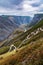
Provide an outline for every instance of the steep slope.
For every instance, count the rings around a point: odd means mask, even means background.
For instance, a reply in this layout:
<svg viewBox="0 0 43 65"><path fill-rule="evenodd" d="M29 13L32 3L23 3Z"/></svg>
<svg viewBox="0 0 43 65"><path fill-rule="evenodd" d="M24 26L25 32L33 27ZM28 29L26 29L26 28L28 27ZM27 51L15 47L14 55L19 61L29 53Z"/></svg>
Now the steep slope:
<svg viewBox="0 0 43 65"><path fill-rule="evenodd" d="M9 36L11 33L12 31L13 33L14 28L17 28L18 26L18 25L14 23L7 17L0 16L0 41L5 39L5 37L6 39L8 35ZM6 35L6 34L7 34L7 35Z"/></svg>
<svg viewBox="0 0 43 65"><path fill-rule="evenodd" d="M32 28L16 37L18 37L11 40L10 41L5 43L5 45L4 45L6 47L9 44L11 45L11 44L14 44L15 46L17 46L17 49L16 50L14 49L13 51L9 52L9 49L8 52L2 55L0 55L0 65L43 65L43 19L38 22L37 24L35 24ZM37 31L39 32L36 34ZM34 31L35 35L33 34ZM27 39L28 36L30 37ZM21 46L19 47L19 45ZM9 48L10 46L8 46ZM30 36L29 35L30 35ZM30 39L29 39L30 38ZM25 40L25 41L24 41ZM23 41L24 41L24 42ZM22 42L23 42L23 43ZM22 44L21 44L22 43ZM21 44L21 45L20 44Z"/></svg>
<svg viewBox="0 0 43 65"><path fill-rule="evenodd" d="M36 41L40 39L43 38L43 31L40 31L35 35L33 34L31 35L31 34L29 34L30 35L30 37L28 37L28 34L27 37L23 41L20 41L20 40L17 41L14 43L14 40L11 41L10 42L7 40L5 43L9 43L8 45L10 45L10 46L7 46L7 44L4 45L2 48L0 48L0 54L3 54L6 53L7 51L9 51L10 47L13 44L13 46L16 46L17 48L20 48L27 45L31 43L34 43ZM28 37L28 38L27 37Z"/></svg>
<svg viewBox="0 0 43 65"><path fill-rule="evenodd" d="M14 53L14 52L8 56L4 58L4 54L1 58L0 56L0 65L40 65L38 64L43 65L43 38L42 38L33 43L27 45L19 49L18 52ZM9 51L9 53L10 53L10 52Z"/></svg>
<svg viewBox="0 0 43 65"><path fill-rule="evenodd" d="M16 23L21 24L26 24L30 23L31 19L31 17L29 16L14 16L14 19L19 22Z"/></svg>
<svg viewBox="0 0 43 65"><path fill-rule="evenodd" d="M43 36L43 30L41 32L40 28L42 28L43 29L43 18L40 22L35 25L29 30L23 33L22 33L16 37L10 40L9 39L4 42L0 47L2 47L2 50L5 45L5 49L6 51L6 46L8 46L7 49L9 49L9 46L13 44L14 45L18 48L19 48L28 44L37 40L38 39L42 38ZM5 53L7 51L2 52L4 51L0 52L0 54ZM34 32L35 34L35 35L31 33ZM37 30L38 32L36 35ZM39 30L38 31L38 29L39 29ZM29 35L30 35L30 36L29 37Z"/></svg>
<svg viewBox="0 0 43 65"><path fill-rule="evenodd" d="M32 17L26 16L11 16L7 15L9 16L5 15L7 16L4 15L2 16L0 16L0 41L4 40L5 39L17 28L19 28L19 26L23 24L27 24L28 23L29 25L29 22L31 18ZM26 22L26 20L27 20L27 21ZM6 34L7 34L7 35L6 36Z"/></svg>
<svg viewBox="0 0 43 65"><path fill-rule="evenodd" d="M32 26L37 23L43 18L43 14L35 14L29 26Z"/></svg>
<svg viewBox="0 0 43 65"><path fill-rule="evenodd" d="M38 28L43 26L43 18L42 20L33 26L32 28L25 32L14 38L8 42L8 41L3 44L2 46L12 45L10 44L14 43L13 44L17 42L18 43L21 43L32 31L33 33L35 29L36 30ZM19 41L20 42L18 42L18 41Z"/></svg>

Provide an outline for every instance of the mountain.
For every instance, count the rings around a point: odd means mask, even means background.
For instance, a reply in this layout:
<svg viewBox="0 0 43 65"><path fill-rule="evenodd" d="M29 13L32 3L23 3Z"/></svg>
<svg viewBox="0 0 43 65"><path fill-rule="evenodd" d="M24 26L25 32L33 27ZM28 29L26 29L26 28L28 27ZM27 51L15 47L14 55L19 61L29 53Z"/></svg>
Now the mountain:
<svg viewBox="0 0 43 65"><path fill-rule="evenodd" d="M17 22L20 26L20 24L26 24L30 23L31 19L30 16L15 16L13 17L17 20L15 21L19 21Z"/></svg>
<svg viewBox="0 0 43 65"><path fill-rule="evenodd" d="M29 34L38 28L42 27L43 25L43 19L40 21L31 28L25 32L22 33L16 37L10 40L9 41L9 37L8 39L4 44L3 42L2 47L5 46L9 45L16 43L16 44L14 45L16 46L17 43L18 46ZM33 38L32 37L32 39L33 39ZM30 41L29 40L29 42L30 42Z"/></svg>
<svg viewBox="0 0 43 65"><path fill-rule="evenodd" d="M19 28L20 25L25 24L29 24L29 23L31 19L31 17L27 16L13 16L7 15L9 16L5 15L1 15L3 16L0 16L0 41L1 41L7 38L15 29ZM6 36L6 34L7 34L7 35Z"/></svg>
<svg viewBox="0 0 43 65"><path fill-rule="evenodd" d="M35 14L30 24L29 25L30 27L37 23L38 22L43 18L43 14Z"/></svg>
<svg viewBox="0 0 43 65"><path fill-rule="evenodd" d="M3 46L2 48L0 49L0 53L2 53L2 55L0 55L0 65L43 65L43 19L41 19L39 22L37 21L39 23L35 24L33 27L25 32L23 32L23 33L15 38L11 39L10 41L7 40L7 42L5 43L6 45ZM13 50L11 51L9 51L11 49L12 43L14 46L16 46L16 49ZM35 33L35 35L33 33ZM10 45L8 45L9 43ZM4 52L5 54L3 54ZM36 32L37 32L37 35ZM6 51L7 51L7 54ZM6 43L7 43L7 44ZM8 46L7 45L8 45Z"/></svg>

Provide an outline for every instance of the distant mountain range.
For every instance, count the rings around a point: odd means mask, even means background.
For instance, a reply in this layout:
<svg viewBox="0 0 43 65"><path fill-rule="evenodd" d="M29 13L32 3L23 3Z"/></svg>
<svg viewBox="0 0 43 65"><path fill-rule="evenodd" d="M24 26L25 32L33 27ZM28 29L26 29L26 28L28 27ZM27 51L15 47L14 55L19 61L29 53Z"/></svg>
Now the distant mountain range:
<svg viewBox="0 0 43 65"><path fill-rule="evenodd" d="M5 15L1 15L3 16L0 16L0 41L4 40L5 39L17 28L19 28L20 25L25 24L29 24L30 20L31 22L31 17L29 16L11 16L7 15L9 16Z"/></svg>
<svg viewBox="0 0 43 65"><path fill-rule="evenodd" d="M29 16L16 16L4 15L0 16L0 41L4 40L5 39L11 34L12 34L12 33L15 29L19 28L22 29L20 28L25 29L26 27L26 29L33 26L41 20L39 19L42 19L43 18L43 14L35 14L33 18Z"/></svg>

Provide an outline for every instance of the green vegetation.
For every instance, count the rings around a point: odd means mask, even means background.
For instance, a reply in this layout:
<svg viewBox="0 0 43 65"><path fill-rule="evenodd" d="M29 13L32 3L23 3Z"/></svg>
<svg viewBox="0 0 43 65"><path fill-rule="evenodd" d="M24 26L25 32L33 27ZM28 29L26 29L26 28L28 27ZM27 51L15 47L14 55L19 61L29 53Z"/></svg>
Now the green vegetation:
<svg viewBox="0 0 43 65"><path fill-rule="evenodd" d="M25 46L18 50L18 52L16 52L16 53L12 55L11 53L11 55L7 57L7 61L5 57L3 60L5 61L0 61L0 65L6 65L4 64L9 65L13 65L11 64L16 65L20 65L18 64L23 65L22 62L27 59L28 60L24 63L27 65L40 65L38 64L43 65L43 38L40 39L35 42L36 43L30 44L29 44Z"/></svg>
<svg viewBox="0 0 43 65"><path fill-rule="evenodd" d="M38 34L35 35L32 35L31 38L26 40L26 42L24 42L24 44L22 44L22 46L19 49L16 49L19 50L16 52L16 50L14 50L10 52L7 52L9 50L9 45L14 44L17 48L23 42L23 40L25 40L30 33L35 31L35 30L37 30L38 28L43 26L43 20L42 20L33 26L31 29L28 30L28 31L24 32L19 35L11 40L12 40L8 41L5 42L4 44L8 44L8 46L7 45L4 45L2 48L0 48L0 54L2 54L3 59L0 60L0 65L24 65L23 63L25 63L25 65L43 65L43 32L41 31ZM7 53L5 53L6 51ZM3 54L4 52L5 54ZM4 56L5 56L5 59ZM5 47L4 46L5 46ZM0 56L1 56L1 55Z"/></svg>
<svg viewBox="0 0 43 65"><path fill-rule="evenodd" d="M0 54L3 54L3 52L5 52L8 51L8 47L6 47L8 45L14 44L15 46L18 47L26 37L30 34L32 31L36 30L38 28L43 26L43 20L42 20L38 23L33 26L32 28L24 33L22 33L16 37L14 38L9 41L8 40L6 42L4 42L3 46L5 46L5 48L4 51L2 50L2 51L0 51ZM43 37L43 32L38 33L37 35L33 36L28 40L26 42L24 42L25 44L21 45L24 46L30 43L36 41L38 39L42 37ZM2 49L3 49L3 48Z"/></svg>
<svg viewBox="0 0 43 65"><path fill-rule="evenodd" d="M8 41L3 44L5 44L7 43L7 46L9 44L10 45L15 43L19 41L21 41L21 42L32 32L38 28L43 26L43 18L41 21L36 24L30 29L27 31L23 33L22 33L8 42ZM4 45L2 45L4 46L6 45Z"/></svg>
<svg viewBox="0 0 43 65"><path fill-rule="evenodd" d="M5 53L8 52L9 48L9 46L4 47L0 48L0 55Z"/></svg>

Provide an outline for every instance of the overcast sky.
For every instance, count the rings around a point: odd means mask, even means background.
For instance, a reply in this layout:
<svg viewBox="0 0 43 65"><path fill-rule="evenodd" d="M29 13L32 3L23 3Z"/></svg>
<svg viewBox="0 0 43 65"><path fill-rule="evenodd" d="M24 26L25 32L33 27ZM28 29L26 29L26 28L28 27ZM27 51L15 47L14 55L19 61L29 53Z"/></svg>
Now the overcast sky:
<svg viewBox="0 0 43 65"><path fill-rule="evenodd" d="M0 0L0 14L5 15L3 14L11 15L15 15L22 16L20 15L28 16L32 16L36 13L43 13L43 0Z"/></svg>

